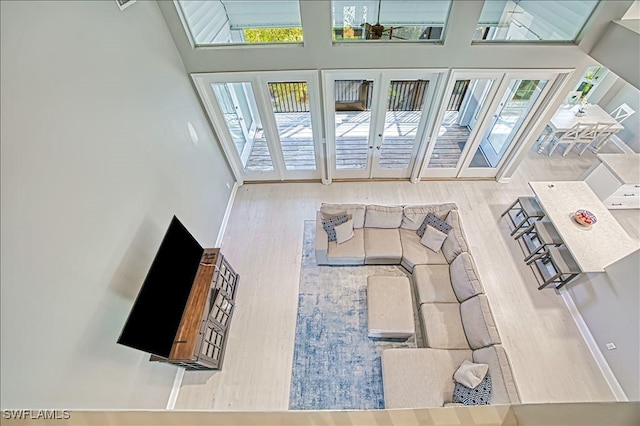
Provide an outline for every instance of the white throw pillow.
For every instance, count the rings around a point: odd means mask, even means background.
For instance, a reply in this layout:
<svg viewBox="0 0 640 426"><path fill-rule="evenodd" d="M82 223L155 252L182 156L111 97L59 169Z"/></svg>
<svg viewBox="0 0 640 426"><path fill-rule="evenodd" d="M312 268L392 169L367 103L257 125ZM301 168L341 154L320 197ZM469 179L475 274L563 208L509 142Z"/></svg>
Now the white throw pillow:
<svg viewBox="0 0 640 426"><path fill-rule="evenodd" d="M448 235L440 231L429 225L427 225L425 232L423 236L420 241L420 243L436 253L439 252L444 242Z"/></svg>
<svg viewBox="0 0 640 426"><path fill-rule="evenodd" d="M354 237L353 224L353 220L349 220L342 224L335 227L336 236L336 240L339 245L349 240Z"/></svg>
<svg viewBox="0 0 640 426"><path fill-rule="evenodd" d="M465 360L454 374L454 380L459 383L471 389L476 388L480 384L487 374L489 366L488 364L478 364Z"/></svg>

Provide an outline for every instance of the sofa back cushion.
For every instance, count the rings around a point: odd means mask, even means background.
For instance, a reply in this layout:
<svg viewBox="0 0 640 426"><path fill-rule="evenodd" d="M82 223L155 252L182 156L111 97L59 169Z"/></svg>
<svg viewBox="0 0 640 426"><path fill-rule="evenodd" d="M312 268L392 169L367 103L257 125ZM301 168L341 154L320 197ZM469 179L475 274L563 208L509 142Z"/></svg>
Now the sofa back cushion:
<svg viewBox="0 0 640 426"><path fill-rule="evenodd" d="M466 241L466 237L462 229L462 222L458 210L451 210L446 217L445 222L452 226L452 228L449 232L447 238L444 242L442 248L443 253L448 263L451 264L458 255L463 252L468 252L468 246Z"/></svg>
<svg viewBox="0 0 640 426"><path fill-rule="evenodd" d="M479 294L461 303L460 308L460 313L465 334L470 347L473 349L477 349L488 346L501 343L500 337L492 315L487 297L483 294Z"/></svg>
<svg viewBox="0 0 640 426"><path fill-rule="evenodd" d="M324 214L333 215L340 213L345 213L352 216L354 229L363 228L365 219L365 205L359 204L338 204L322 203L320 208L320 212Z"/></svg>
<svg viewBox="0 0 640 426"><path fill-rule="evenodd" d="M452 210L457 210L458 206L454 203L445 203L443 204L413 205L414 206L408 205L404 207L401 228L416 231L422 224L428 213L432 213L444 221L448 213Z"/></svg>
<svg viewBox="0 0 640 426"><path fill-rule="evenodd" d="M483 287L480 281L471 255L467 252L463 252L454 259L450 266L451 285L458 301L461 303L470 298L478 294L484 293Z"/></svg>
<svg viewBox="0 0 640 426"><path fill-rule="evenodd" d="M504 348L500 345L496 345L478 349L473 351L473 363L489 364L488 374L491 378L492 384L492 395L490 401L491 404L518 404L521 402L509 362Z"/></svg>
<svg viewBox="0 0 640 426"><path fill-rule="evenodd" d="M391 206L367 205L366 207L365 228L399 228L401 224L403 215L403 206Z"/></svg>

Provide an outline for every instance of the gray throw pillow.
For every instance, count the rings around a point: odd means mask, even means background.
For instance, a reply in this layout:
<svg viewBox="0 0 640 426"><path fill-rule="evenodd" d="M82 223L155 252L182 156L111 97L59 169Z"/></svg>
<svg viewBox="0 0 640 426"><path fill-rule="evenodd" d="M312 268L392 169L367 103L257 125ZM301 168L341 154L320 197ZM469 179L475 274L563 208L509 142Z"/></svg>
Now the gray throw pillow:
<svg viewBox="0 0 640 426"><path fill-rule="evenodd" d="M490 403L492 387L490 375L487 374L480 384L474 388L469 388L457 382L455 384L454 392L452 400L453 403L461 403L465 405L489 405Z"/></svg>
<svg viewBox="0 0 640 426"><path fill-rule="evenodd" d="M449 224L439 218L432 213L429 213L425 218L422 224L416 232L419 237L423 237L426 229L427 225L429 225L441 232L446 234L453 228Z"/></svg>
<svg viewBox="0 0 640 426"><path fill-rule="evenodd" d="M335 227L342 224L347 222L349 219L349 215L344 215L331 218L326 218L322 219L323 230L324 229L328 236L328 242L336 241L336 236Z"/></svg>

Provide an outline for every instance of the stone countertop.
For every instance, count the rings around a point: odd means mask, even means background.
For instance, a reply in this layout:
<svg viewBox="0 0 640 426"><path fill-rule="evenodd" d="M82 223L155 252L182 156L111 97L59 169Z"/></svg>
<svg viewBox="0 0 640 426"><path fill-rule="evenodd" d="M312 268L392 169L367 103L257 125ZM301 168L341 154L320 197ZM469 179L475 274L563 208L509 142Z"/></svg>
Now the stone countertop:
<svg viewBox="0 0 640 426"><path fill-rule="evenodd" d="M597 156L616 177L624 184L640 184L640 154L598 154Z"/></svg>
<svg viewBox="0 0 640 426"><path fill-rule="evenodd" d="M584 181L568 181L564 182L528 182L535 194L547 217L554 225L564 242L583 272L603 272L605 267L617 261L639 248L596 195ZM579 209L585 209L590 211L597 217L597 223L591 226L585 227L577 224L573 218L574 212Z"/></svg>

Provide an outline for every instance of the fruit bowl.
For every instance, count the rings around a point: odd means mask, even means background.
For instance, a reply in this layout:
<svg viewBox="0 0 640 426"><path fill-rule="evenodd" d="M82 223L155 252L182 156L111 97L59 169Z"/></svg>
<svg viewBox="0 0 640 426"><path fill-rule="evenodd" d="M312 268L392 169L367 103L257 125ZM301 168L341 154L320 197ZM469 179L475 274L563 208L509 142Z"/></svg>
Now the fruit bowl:
<svg viewBox="0 0 640 426"><path fill-rule="evenodd" d="M575 212L574 218L577 223L583 226L590 226L596 223L597 219L595 215L588 210L580 209Z"/></svg>

